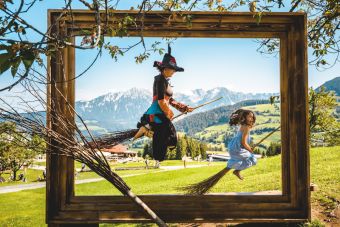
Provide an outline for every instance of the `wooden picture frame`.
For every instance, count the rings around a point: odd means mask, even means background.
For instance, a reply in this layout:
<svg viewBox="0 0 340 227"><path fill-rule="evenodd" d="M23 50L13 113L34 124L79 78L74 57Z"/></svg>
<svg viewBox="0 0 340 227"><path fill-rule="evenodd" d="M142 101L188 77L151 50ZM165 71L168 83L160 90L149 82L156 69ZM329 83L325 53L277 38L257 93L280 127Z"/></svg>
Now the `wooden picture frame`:
<svg viewBox="0 0 340 227"><path fill-rule="evenodd" d="M177 223L190 222L294 222L310 220L309 159L309 149L308 138L309 132L308 117L308 98L306 14L302 13L264 13L258 25L253 13L187 12L177 12L169 23L170 12L152 11L144 15L143 37L177 37L260 38L280 38L280 87L281 109L282 165L282 195L208 195L198 196L176 195L143 195L139 197L166 222L173 222ZM46 219L49 226L64 226L68 224L92 223L91 227L99 225L96 223L133 222L150 222L149 218L132 203L126 196L75 196L74 189L74 162L71 158L55 155L47 155ZM48 87L48 103L52 109L47 114L47 123L49 128L58 130L58 122L53 122L51 116L56 113L65 115L71 119L75 117L65 109L66 104L61 95L55 88L59 89L68 102L74 106L75 100L75 49L67 46L48 59L48 79L51 83ZM51 34L66 35L64 34L81 35L81 29L91 30L95 24L94 12L86 10L73 10L72 22L70 17L60 17L62 10L48 10L48 24L52 25ZM110 11L110 17L108 23L114 26L115 22L126 15L130 15L137 18L137 26L131 26L128 30L128 36L140 36L141 19L138 15L138 11ZM187 15L191 16L190 24L183 19ZM48 147L54 152L59 152L54 147ZM51 106L52 101L58 105ZM104 12L101 20L105 20ZM75 42L73 37L70 41Z"/></svg>

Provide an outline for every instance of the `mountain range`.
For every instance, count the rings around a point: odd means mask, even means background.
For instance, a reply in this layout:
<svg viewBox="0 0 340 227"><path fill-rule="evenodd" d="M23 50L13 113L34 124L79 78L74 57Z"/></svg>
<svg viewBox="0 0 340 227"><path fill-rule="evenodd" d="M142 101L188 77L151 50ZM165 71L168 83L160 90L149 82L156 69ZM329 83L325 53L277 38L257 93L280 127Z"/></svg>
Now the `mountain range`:
<svg viewBox="0 0 340 227"><path fill-rule="evenodd" d="M107 129L108 131L117 130L121 130L129 128L134 128L139 119L151 104L151 99L152 95L150 91L143 89L133 88L123 92L108 93L88 101L76 101L76 111L93 126ZM265 99L268 100L270 96L278 94L270 93L257 93L257 94L237 92L231 91L223 87L218 87L210 90L196 89L186 94L182 93L175 93L174 98L178 101L193 107L220 97L224 98L220 100L199 109L195 112L200 112L222 106L231 105L246 100L261 100Z"/></svg>
<svg viewBox="0 0 340 227"><path fill-rule="evenodd" d="M334 91L336 96L340 96L340 77L335 77L335 78L326 82L322 85L316 89L317 91L321 89L322 86L325 87L326 92L327 91Z"/></svg>
<svg viewBox="0 0 340 227"><path fill-rule="evenodd" d="M110 132L111 131L135 128L139 119L151 104L151 99L152 95L149 90L133 88L123 92L108 93L88 101L76 101L76 109L94 135ZM240 105L244 105L248 102L264 102L268 101L270 96L278 94L268 93L260 93L256 94L237 92L231 91L223 87L219 87L209 90L198 89L185 93L175 93L174 99L194 107L208 101L215 99L219 97L224 97L220 100L198 109L194 113L187 116L183 122L180 118L175 124L179 131L183 131L190 134L216 123L226 122L227 120L222 112L229 112ZM336 95L340 96L340 77L336 77L317 88L317 91L321 86L325 87L327 91L331 90L335 91ZM34 116L44 122L46 117L45 111L27 114L24 115L30 117ZM201 121L205 117L207 121ZM81 126L81 130L86 130ZM235 105L229 108L230 105Z"/></svg>

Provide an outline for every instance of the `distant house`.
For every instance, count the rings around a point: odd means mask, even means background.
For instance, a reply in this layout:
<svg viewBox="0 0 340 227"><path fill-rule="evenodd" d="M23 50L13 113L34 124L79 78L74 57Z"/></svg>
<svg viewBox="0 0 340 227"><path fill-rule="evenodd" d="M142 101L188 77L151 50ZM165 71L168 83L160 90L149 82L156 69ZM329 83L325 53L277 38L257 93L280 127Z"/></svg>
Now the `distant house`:
<svg viewBox="0 0 340 227"><path fill-rule="evenodd" d="M104 152L104 155L117 157L120 158L132 158L137 157L137 152L129 150L128 151L128 146L122 145L123 144L118 144L118 145L108 148L102 149L102 152Z"/></svg>

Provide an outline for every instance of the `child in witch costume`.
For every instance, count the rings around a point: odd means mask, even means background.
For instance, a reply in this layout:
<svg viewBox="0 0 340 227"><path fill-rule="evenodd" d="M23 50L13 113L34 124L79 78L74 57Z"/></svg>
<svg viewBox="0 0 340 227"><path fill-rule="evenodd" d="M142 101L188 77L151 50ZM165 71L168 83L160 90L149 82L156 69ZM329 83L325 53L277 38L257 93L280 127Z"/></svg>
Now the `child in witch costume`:
<svg viewBox="0 0 340 227"><path fill-rule="evenodd" d="M134 140L144 135L152 138L153 155L156 162L156 167L159 167L159 163L165 159L166 152L168 148L173 149L176 147L177 139L176 131L171 121L174 115L169 106L172 106L182 113L193 112L192 108L184 104L178 102L173 99L173 92L169 80L174 74L176 72L184 72L183 68L177 66L175 58L171 54L171 49L168 45L168 52L164 56L162 62L154 61L154 66L160 71L159 75L155 76L153 86L153 101L151 105L141 118L137 126L139 130L134 137Z"/></svg>

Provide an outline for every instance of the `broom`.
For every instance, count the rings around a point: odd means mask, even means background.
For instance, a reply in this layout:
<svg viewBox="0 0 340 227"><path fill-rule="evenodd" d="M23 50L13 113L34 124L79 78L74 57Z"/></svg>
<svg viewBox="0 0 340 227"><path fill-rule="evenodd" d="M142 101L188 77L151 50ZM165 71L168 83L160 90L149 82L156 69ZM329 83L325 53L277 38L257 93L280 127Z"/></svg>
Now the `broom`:
<svg viewBox="0 0 340 227"><path fill-rule="evenodd" d="M75 160L85 164L96 173L108 181L119 190L122 194L127 196L145 212L149 216L156 222L158 226L167 226L145 203L132 192L130 187L122 180L122 178L112 171L110 166L101 151L96 149L88 144L88 142L82 134L81 136L81 131L73 123L73 125L66 121L61 122L59 118L59 123L61 123L63 129L70 131L71 130L64 128L67 126L75 130L78 134L84 144L81 143L73 137L65 136L63 134L47 128L30 119L21 116L17 113L13 113L0 108L0 119L15 123L20 130L14 138L11 133L11 141L22 147L34 149L34 147L29 147L29 141L26 136L28 134L34 134L46 139L47 144L51 148L46 151L52 155L57 155L70 157ZM58 149L58 152L53 152L52 149ZM17 140L13 142L13 138ZM89 146L85 147L85 143Z"/></svg>
<svg viewBox="0 0 340 227"><path fill-rule="evenodd" d="M224 168L223 169L214 175L202 181L195 184L192 184L188 186L183 187L179 188L183 190L187 193L184 194L201 195L202 195L208 192L211 188L217 184L220 180L230 169ZM274 133L280 129L280 126L274 130L267 135L257 143L253 146L253 149L263 142L266 139Z"/></svg>
<svg viewBox="0 0 340 227"><path fill-rule="evenodd" d="M137 133L139 129L131 129L129 130L112 132L106 135L99 137L95 137L93 141L94 142L89 142L89 146L93 146L94 147L98 146L101 149L106 148L110 148L113 146L117 145L134 137L136 133Z"/></svg>
<svg viewBox="0 0 340 227"><path fill-rule="evenodd" d="M6 106L3 109L0 105L0 121L6 121L14 123L18 129L13 132L6 137L11 142L15 143L19 146L32 149L36 149L30 145L30 141L27 137L30 135L37 135L44 138L49 148L45 151L51 155L57 155L70 157L75 160L85 164L96 173L108 181L124 195L129 197L133 202L159 226L167 226L165 222L161 219L137 196L132 192L130 188L119 175L112 171L108 162L103 154L98 147L82 118L78 115L72 106L67 101L60 91L56 87L56 89L64 99L67 107L71 114L75 114L81 121L92 139L93 142L89 142L78 127L74 122L73 117L71 120L62 115L58 114L54 111L51 111L51 109L55 110L57 106L53 101L50 107L46 102L34 88L30 87L30 89L25 89L28 91L39 101L41 105L47 107L47 110L55 114L51 114L51 122L58 123L58 130L54 130L45 126L44 122L35 115L34 112L28 113L24 116L17 111L9 104L1 98L0 99ZM29 109L33 109L26 101L25 103ZM12 136L14 132L17 136Z"/></svg>
<svg viewBox="0 0 340 227"><path fill-rule="evenodd" d="M140 129L128 129L130 130L113 132L112 133L102 136L94 138L93 140L94 141L89 143L90 146L95 146L95 142L100 149L105 148L109 148L116 145L124 142L133 138L139 130ZM204 106L222 99L222 96L211 101L204 103L193 108L193 110L197 109ZM187 114L187 112L185 112L179 114L173 118L172 117L172 121L181 116Z"/></svg>

